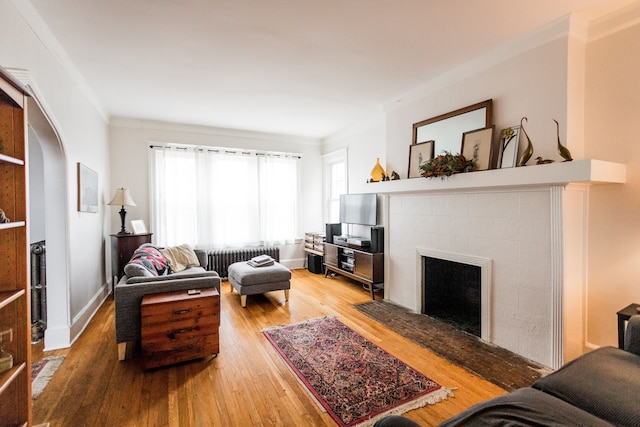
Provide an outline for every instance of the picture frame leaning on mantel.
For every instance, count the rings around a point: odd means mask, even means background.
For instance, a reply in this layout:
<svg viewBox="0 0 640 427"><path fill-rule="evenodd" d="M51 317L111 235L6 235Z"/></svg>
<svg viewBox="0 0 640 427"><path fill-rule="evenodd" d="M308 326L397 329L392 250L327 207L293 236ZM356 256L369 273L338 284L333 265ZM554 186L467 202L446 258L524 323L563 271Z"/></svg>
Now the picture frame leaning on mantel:
<svg viewBox="0 0 640 427"><path fill-rule="evenodd" d="M422 170L419 168L422 164L434 158L435 140L430 140L410 145L409 161L408 168L408 178L413 178L422 177Z"/></svg>
<svg viewBox="0 0 640 427"><path fill-rule="evenodd" d="M477 170L483 170L492 169L496 163L493 161L494 155L494 151L493 138L495 126L490 126L478 129L462 133L462 143L461 154L468 160L475 160L478 166Z"/></svg>

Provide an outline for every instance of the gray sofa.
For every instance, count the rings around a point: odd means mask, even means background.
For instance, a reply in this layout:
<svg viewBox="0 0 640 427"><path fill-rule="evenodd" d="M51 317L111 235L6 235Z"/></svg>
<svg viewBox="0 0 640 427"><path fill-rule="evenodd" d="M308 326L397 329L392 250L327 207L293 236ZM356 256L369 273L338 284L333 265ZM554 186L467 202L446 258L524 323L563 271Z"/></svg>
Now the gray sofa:
<svg viewBox="0 0 640 427"><path fill-rule="evenodd" d="M436 427L493 427L498 426L521 427L542 426L583 427L640 426L640 337L640 314L631 317L626 328L624 350L612 347L603 347L583 355L568 363L558 370L538 380L530 387L525 387L478 404L441 423ZM417 422L403 416L389 416L375 422L374 427L421 427Z"/></svg>
<svg viewBox="0 0 640 427"><path fill-rule="evenodd" d="M640 333L640 314L630 319L626 329L624 350L612 347L603 347L585 354L568 363L558 370L538 380L530 387L520 389L499 397L478 404L440 424L439 427L482 426L508 425L517 426L640 426Z"/></svg>
<svg viewBox="0 0 640 427"><path fill-rule="evenodd" d="M141 329L140 318L140 306L143 296L147 294L215 287L220 293L220 276L214 271L207 271L207 253L202 250L194 249L200 263L200 267L191 267L179 272L157 277L129 277L125 274L115 287L115 315L116 341L118 345L118 360L125 360L127 343L139 341Z"/></svg>

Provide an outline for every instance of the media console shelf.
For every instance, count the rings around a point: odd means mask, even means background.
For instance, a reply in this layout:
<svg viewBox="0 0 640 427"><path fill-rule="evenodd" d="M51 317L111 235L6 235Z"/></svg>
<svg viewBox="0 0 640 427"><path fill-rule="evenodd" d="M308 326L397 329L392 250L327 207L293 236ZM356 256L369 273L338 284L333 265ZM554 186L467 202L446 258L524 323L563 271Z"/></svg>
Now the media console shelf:
<svg viewBox="0 0 640 427"><path fill-rule="evenodd" d="M372 299L375 300L374 289L374 285L381 284L384 282L384 253L373 253L363 248L359 249L348 246L343 246L330 243L324 243L324 256L325 278L330 271L343 275L361 283L370 291Z"/></svg>

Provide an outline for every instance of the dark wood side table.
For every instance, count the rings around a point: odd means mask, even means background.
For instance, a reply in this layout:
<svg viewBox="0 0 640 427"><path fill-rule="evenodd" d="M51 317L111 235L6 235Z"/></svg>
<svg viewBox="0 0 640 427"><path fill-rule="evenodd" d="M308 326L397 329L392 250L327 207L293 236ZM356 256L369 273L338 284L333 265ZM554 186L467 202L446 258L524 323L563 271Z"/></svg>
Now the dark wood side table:
<svg viewBox="0 0 640 427"><path fill-rule="evenodd" d="M151 243L151 238L153 233L144 233L142 234L131 234L125 235L111 234L111 244L112 292L114 291L115 283L118 280L124 275L124 268L125 266L131 258L135 250L141 245L145 243Z"/></svg>
<svg viewBox="0 0 640 427"><path fill-rule="evenodd" d="M623 350L624 346L624 340L625 326L625 322L629 320L631 316L635 315L640 314L640 311L638 311L640 304L633 303L617 312L618 320L618 347Z"/></svg>

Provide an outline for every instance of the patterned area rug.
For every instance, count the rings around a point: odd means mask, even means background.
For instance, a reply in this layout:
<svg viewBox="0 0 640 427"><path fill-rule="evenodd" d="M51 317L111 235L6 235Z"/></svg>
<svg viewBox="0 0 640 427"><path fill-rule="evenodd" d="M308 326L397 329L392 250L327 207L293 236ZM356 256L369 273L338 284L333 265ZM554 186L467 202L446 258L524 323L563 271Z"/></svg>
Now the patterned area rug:
<svg viewBox="0 0 640 427"><path fill-rule="evenodd" d="M378 419L391 414L400 414L429 404L433 404L454 395L451 390L444 388L375 345L333 317L326 317L286 326L269 328L262 331L299 379L336 422L342 427L363 426L372 424Z"/></svg>
<svg viewBox="0 0 640 427"><path fill-rule="evenodd" d="M64 359L63 355L58 357L48 357L32 363L31 373L32 381L32 399L37 398L41 393L49 382Z"/></svg>

